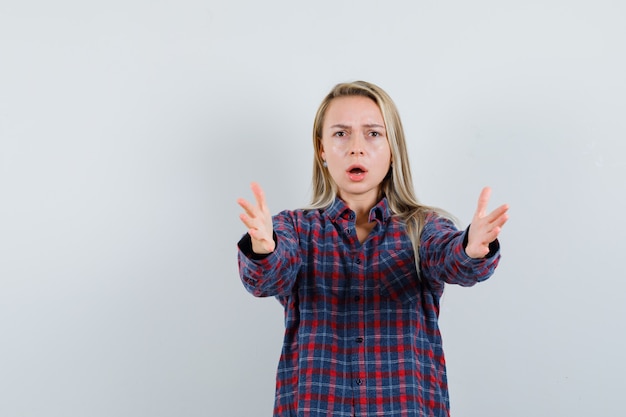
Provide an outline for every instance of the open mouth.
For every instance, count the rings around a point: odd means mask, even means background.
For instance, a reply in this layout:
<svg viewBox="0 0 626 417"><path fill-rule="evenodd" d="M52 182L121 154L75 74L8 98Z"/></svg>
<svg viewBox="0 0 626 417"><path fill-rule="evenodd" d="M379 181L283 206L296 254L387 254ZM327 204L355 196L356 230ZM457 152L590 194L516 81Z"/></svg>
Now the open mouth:
<svg viewBox="0 0 626 417"><path fill-rule="evenodd" d="M367 172L366 168L363 166L359 164L354 164L350 166L349 166L347 170L350 173L363 173Z"/></svg>
<svg viewBox="0 0 626 417"><path fill-rule="evenodd" d="M347 169L348 176L352 181L358 181L363 180L367 172L367 170L362 166L356 165L352 166Z"/></svg>

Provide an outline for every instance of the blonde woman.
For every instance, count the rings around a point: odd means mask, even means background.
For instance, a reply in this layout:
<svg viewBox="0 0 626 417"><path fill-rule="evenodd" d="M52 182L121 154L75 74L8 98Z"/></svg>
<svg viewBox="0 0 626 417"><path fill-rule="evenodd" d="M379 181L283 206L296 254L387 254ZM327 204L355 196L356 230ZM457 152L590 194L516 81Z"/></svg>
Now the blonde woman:
<svg viewBox="0 0 626 417"><path fill-rule="evenodd" d="M402 126L395 104L381 88L370 83L358 81L337 85L322 101L315 118L313 133L314 157L312 202L307 209L286 210L272 217L260 186L253 182L254 203L239 198L238 203L243 209L240 218L249 231L238 243L238 259L241 279L247 290L257 297L275 296L285 308L285 335L277 376L274 416L286 417L333 416L450 416L445 363L438 323L439 303L445 283L471 286L492 276L500 258L498 236L507 219L508 205L502 205L488 214L489 188L482 189L471 225L466 230L458 230L447 212L420 204L415 196Z"/></svg>

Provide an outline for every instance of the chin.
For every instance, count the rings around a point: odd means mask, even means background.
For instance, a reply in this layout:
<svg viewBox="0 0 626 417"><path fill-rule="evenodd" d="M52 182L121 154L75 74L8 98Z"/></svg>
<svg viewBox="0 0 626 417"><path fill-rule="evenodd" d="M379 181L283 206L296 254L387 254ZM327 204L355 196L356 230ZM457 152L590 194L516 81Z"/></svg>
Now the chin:
<svg viewBox="0 0 626 417"><path fill-rule="evenodd" d="M340 188L340 193L350 194L351 195L362 195L372 193L380 193L380 187L378 187L366 184L351 184L347 186Z"/></svg>

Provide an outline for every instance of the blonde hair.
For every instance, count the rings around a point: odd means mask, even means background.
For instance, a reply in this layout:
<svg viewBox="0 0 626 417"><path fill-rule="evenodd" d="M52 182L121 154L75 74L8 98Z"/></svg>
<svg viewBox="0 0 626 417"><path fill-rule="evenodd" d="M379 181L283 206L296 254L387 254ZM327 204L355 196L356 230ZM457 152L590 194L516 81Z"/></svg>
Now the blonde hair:
<svg viewBox="0 0 626 417"><path fill-rule="evenodd" d="M423 205L418 200L415 194L406 145L404 132L398 111L392 99L386 92L376 85L363 81L353 81L355 82L337 84L323 100L318 109L314 120L313 133L314 158L310 209L323 209L329 207L337 197L337 187L328 171L323 165L321 153L323 127L325 114L332 100L339 97L354 96L361 96L369 98L375 102L381 111L385 126L393 163L388 174L381 183L381 191L386 196L392 214L404 221L415 253L416 265L419 269L419 242L427 214L433 212L455 221L451 215L440 209Z"/></svg>

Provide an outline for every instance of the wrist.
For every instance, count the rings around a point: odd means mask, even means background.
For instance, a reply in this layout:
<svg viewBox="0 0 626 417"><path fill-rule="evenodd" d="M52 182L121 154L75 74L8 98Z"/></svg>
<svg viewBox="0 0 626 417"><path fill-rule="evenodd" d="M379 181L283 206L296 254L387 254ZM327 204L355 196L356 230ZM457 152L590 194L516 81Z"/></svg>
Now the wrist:
<svg viewBox="0 0 626 417"><path fill-rule="evenodd" d="M259 240L251 237L251 242L252 252L257 255L267 255L271 253L275 250L277 243L276 234L273 232L272 240Z"/></svg>

